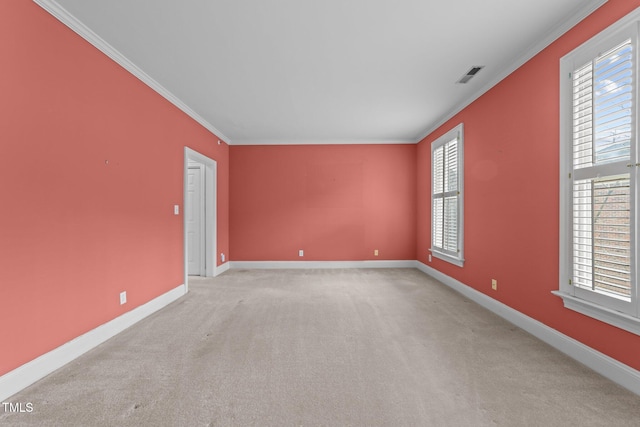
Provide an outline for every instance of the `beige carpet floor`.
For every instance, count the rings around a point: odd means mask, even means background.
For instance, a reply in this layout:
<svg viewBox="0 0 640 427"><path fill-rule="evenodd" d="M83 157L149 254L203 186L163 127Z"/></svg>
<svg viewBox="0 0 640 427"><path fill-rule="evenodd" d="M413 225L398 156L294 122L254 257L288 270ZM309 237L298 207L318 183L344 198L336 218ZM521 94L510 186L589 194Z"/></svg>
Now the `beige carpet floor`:
<svg viewBox="0 0 640 427"><path fill-rule="evenodd" d="M232 270L214 279L191 278L189 294L18 394L7 401L33 404L32 413L4 413L0 407L0 425L21 426L536 426L640 426L640 397L623 389L425 275L414 269L346 270Z"/></svg>

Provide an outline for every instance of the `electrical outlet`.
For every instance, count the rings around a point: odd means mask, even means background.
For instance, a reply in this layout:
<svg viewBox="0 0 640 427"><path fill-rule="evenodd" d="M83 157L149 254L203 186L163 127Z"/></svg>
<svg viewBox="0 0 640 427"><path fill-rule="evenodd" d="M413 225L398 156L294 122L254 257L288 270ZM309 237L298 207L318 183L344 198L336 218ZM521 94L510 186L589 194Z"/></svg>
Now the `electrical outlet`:
<svg viewBox="0 0 640 427"><path fill-rule="evenodd" d="M299 257L303 257L304 256L304 252L303 250L299 250Z"/></svg>
<svg viewBox="0 0 640 427"><path fill-rule="evenodd" d="M431 262L432 260L432 256L430 253L428 256L428 261Z"/></svg>
<svg viewBox="0 0 640 427"><path fill-rule="evenodd" d="M223 253L220 254L221 262L225 262L225 254Z"/></svg>
<svg viewBox="0 0 640 427"><path fill-rule="evenodd" d="M378 250L376 248L374 251L374 256L378 256L379 254Z"/></svg>
<svg viewBox="0 0 640 427"><path fill-rule="evenodd" d="M179 205L174 205L174 215L179 215L180 210Z"/></svg>
<svg viewBox="0 0 640 427"><path fill-rule="evenodd" d="M496 279L492 279L491 281L491 285L492 289L493 290L497 291L497 281Z"/></svg>
<svg viewBox="0 0 640 427"><path fill-rule="evenodd" d="M120 305L122 305L126 303L127 302L127 298L126 291L124 291L120 293Z"/></svg>

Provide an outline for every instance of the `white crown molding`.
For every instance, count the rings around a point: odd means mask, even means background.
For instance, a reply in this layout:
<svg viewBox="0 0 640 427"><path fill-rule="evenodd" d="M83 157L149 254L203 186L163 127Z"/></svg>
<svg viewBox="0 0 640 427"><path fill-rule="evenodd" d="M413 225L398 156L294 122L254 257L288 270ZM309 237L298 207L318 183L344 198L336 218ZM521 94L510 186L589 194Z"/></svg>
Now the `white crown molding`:
<svg viewBox="0 0 640 427"><path fill-rule="evenodd" d="M118 334L124 330L183 296L186 292L186 286L182 284L146 303L84 334L77 337L55 349L7 373L0 377L0 401L4 401L25 388L65 365Z"/></svg>
<svg viewBox="0 0 640 427"><path fill-rule="evenodd" d="M431 125L419 135L415 142L418 143L435 131L441 126L476 100L543 50L584 19L604 4L609 0L591 0L585 2L567 19L563 21L549 32L547 36L534 44L508 66L498 72L494 78L472 95L460 103L442 116L443 117Z"/></svg>
<svg viewBox="0 0 640 427"><path fill-rule="evenodd" d="M373 139L369 140L355 139L301 139L297 140L293 139L234 139L232 146L233 145L392 145L415 144L419 142L412 139L402 140L377 140Z"/></svg>
<svg viewBox="0 0 640 427"><path fill-rule="evenodd" d="M592 0L588 1L574 12L571 16L556 27L543 39L536 43L489 82L471 96L447 112L437 121L421 133L417 139L397 140L352 140L348 139L288 140L254 139L232 141L205 119L189 107L177 97L139 68L127 58L71 14L54 0L32 0L37 4L143 82L219 138L230 145L313 145L398 144L414 144L418 143L433 132L439 127L528 61L562 35L606 2L608 0Z"/></svg>
<svg viewBox="0 0 640 427"><path fill-rule="evenodd" d="M231 145L231 140L224 135L210 123L184 103L176 96L147 74L117 50L85 25L60 5L54 0L32 0L37 4L61 22L79 35L110 58L166 99L212 133L218 138Z"/></svg>

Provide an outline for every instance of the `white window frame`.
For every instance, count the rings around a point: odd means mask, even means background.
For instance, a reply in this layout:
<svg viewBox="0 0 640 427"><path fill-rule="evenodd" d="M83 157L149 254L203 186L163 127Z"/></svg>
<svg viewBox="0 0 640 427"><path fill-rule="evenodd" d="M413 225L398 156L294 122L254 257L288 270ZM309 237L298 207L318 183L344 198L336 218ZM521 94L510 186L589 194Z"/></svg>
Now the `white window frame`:
<svg viewBox="0 0 640 427"><path fill-rule="evenodd" d="M461 267L464 265L464 214L464 125L461 123L431 143L431 207L430 214L431 220L430 224L431 236L431 240L430 253L435 257ZM434 153L436 149L453 140L457 138L457 158L458 162L457 167L458 172L457 183L458 187L457 214L457 249L456 253L449 252L435 246L433 233L434 225L434 180Z"/></svg>
<svg viewBox="0 0 640 427"><path fill-rule="evenodd" d="M560 62L560 229L559 290L552 293L562 298L565 307L640 336L640 310L637 280L639 239L638 226L638 188L640 181L638 167L638 130L640 126L637 104L639 100L638 91L640 73L639 64L640 7L611 26L563 57ZM624 301L589 290L582 289L573 285L573 250L572 246L573 214L572 210L573 168L573 88L572 71L628 39L634 44L633 61L634 85L633 90L634 102L632 114L633 125L631 143L631 156L628 169L631 182L631 259L631 302ZM600 167L605 173L607 169L605 165Z"/></svg>

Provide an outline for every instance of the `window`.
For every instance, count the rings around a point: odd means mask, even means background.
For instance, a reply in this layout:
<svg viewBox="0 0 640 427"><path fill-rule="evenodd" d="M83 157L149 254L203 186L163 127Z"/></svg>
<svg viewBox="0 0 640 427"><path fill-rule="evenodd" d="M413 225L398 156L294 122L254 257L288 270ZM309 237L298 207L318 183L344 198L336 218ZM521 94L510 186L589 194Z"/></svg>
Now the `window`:
<svg viewBox="0 0 640 427"><path fill-rule="evenodd" d="M431 159L432 175L432 208L431 227L432 231L431 252L433 256L450 262L461 267L464 261L463 256L463 125L460 124L432 143Z"/></svg>
<svg viewBox="0 0 640 427"><path fill-rule="evenodd" d="M561 208L560 289L556 294L563 298L566 307L640 335L640 324L636 279L638 239L637 221L638 203L636 196L639 180L638 171L637 112L636 101L638 62L637 57L638 17L629 16L561 59L561 173L560 204Z"/></svg>

